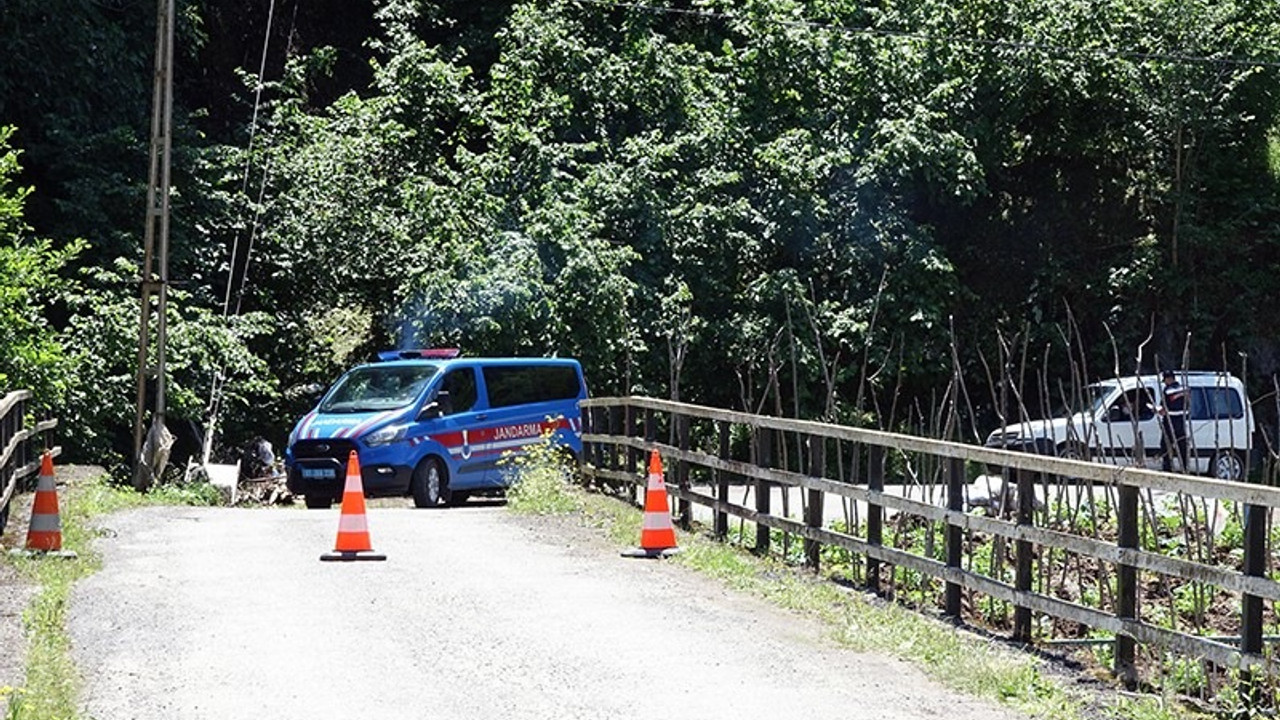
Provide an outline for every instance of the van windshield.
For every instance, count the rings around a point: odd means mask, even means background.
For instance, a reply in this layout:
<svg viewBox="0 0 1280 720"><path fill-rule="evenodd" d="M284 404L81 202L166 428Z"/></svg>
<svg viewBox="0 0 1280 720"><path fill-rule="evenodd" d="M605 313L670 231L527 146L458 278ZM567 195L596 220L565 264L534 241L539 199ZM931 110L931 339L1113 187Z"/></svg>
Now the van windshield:
<svg viewBox="0 0 1280 720"><path fill-rule="evenodd" d="M355 369L346 374L318 409L323 413L354 413L384 411L406 406L416 400L439 369L438 365L423 363L411 365L391 366L368 366Z"/></svg>

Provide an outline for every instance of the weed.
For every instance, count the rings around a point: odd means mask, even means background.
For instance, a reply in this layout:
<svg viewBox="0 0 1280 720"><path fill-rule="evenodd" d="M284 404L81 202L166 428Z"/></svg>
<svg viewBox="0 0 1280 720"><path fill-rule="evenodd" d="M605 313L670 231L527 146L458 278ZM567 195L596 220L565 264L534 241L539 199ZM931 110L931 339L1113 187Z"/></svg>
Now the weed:
<svg viewBox="0 0 1280 720"><path fill-rule="evenodd" d="M522 452L506 454L498 463L511 482L507 492L508 506L518 512L543 515L571 513L581 508L578 495L571 490L576 469L562 447L552 442L552 436L548 433L537 443L525 447Z"/></svg>

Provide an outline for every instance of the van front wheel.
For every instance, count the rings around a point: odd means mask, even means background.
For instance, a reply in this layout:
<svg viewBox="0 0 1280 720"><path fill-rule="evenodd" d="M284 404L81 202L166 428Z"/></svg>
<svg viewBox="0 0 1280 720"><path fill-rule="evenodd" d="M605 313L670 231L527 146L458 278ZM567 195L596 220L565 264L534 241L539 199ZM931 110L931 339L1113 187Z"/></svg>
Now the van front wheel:
<svg viewBox="0 0 1280 720"><path fill-rule="evenodd" d="M1212 475L1215 479L1237 481L1242 480L1244 472L1243 463L1239 454L1231 450L1223 450L1216 453L1213 459L1212 470Z"/></svg>
<svg viewBox="0 0 1280 720"><path fill-rule="evenodd" d="M448 483L447 472L438 458L431 457L425 459L415 468L411 482L411 490L416 508L435 507L448 497Z"/></svg>
<svg viewBox="0 0 1280 720"><path fill-rule="evenodd" d="M1065 459L1082 460L1086 460L1086 454L1084 448L1079 442L1073 441L1060 443L1056 448L1057 456Z"/></svg>

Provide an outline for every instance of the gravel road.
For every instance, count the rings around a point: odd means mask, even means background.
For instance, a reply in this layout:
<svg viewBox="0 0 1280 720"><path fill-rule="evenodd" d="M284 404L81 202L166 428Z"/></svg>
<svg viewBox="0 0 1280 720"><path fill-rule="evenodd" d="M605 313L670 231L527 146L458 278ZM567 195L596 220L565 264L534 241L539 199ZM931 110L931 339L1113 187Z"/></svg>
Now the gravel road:
<svg viewBox="0 0 1280 720"><path fill-rule="evenodd" d="M474 503L452 510L371 507L368 517L374 548L390 556L387 562L321 563L317 556L333 547L339 511L151 508L116 514L102 519L104 569L76 586L68 612L74 654L85 678L85 714L100 720L393 718L635 718L792 717L907 719L944 716L952 720L1014 718L1012 713L940 688L900 661L835 648L815 625L668 562L623 559L592 530L510 515L501 507Z"/></svg>

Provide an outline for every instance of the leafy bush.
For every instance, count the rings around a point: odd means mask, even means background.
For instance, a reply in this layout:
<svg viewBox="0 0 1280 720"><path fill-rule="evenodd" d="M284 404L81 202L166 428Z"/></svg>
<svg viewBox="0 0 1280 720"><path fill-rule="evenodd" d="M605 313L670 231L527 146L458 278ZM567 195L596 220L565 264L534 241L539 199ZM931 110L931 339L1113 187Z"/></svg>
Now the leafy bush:
<svg viewBox="0 0 1280 720"><path fill-rule="evenodd" d="M66 264L84 248L83 242L73 242L62 248L55 248L50 240L29 237L30 229L23 220L24 205L33 188L12 186L12 179L20 170L18 151L10 147L9 140L14 131L13 127L0 127L0 395L15 389L29 389L34 391L37 402L47 407L58 407L67 389L69 365L58 340L46 317L46 310L69 284L60 274Z"/></svg>

